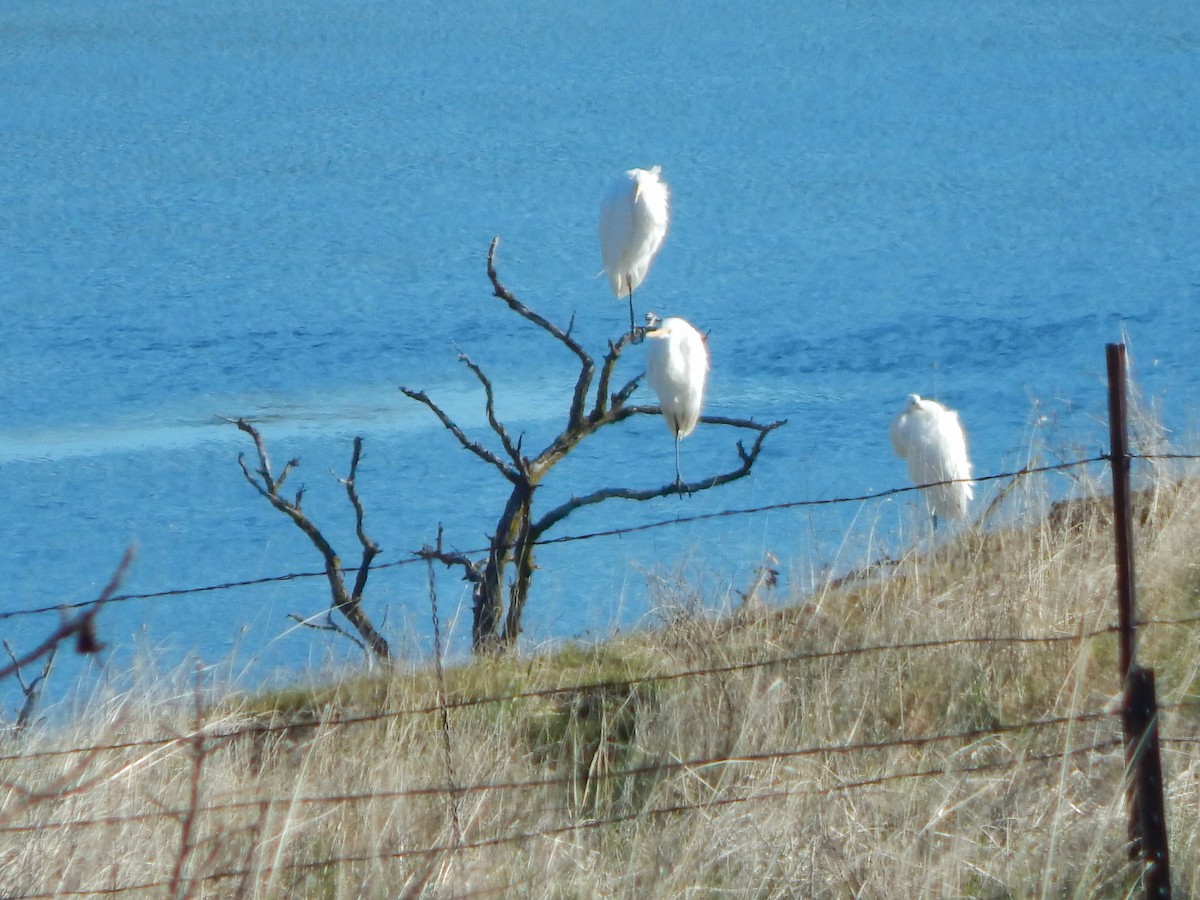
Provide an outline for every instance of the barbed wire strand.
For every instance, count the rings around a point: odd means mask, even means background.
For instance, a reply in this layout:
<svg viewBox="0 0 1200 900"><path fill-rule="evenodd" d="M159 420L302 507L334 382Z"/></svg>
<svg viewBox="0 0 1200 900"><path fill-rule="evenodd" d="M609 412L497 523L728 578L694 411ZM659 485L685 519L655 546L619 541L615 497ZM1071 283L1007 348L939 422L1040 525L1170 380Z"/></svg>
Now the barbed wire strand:
<svg viewBox="0 0 1200 900"><path fill-rule="evenodd" d="M1038 636L975 636L859 646L827 651L815 651L707 668L655 674L626 679L589 682L496 695L447 701L444 709L455 710L526 700L546 699L561 695L634 689L640 686L714 675L736 674L740 672L876 653L942 649L965 645L1014 644L1046 644L1086 641L1116 633L1119 626L1111 625L1083 632ZM249 736L260 737L306 729L337 728L404 718L438 714L443 708L435 704L342 717L270 723L257 722L204 735L207 740L224 741ZM80 754L166 746L173 744L183 745L197 735L176 733L168 736L31 751L0 756L0 763ZM1157 619L1141 621L1138 628L1188 625L1200 622L1200 614L1176 619ZM1180 708L1189 708L1184 701Z"/></svg>
<svg viewBox="0 0 1200 900"><path fill-rule="evenodd" d="M712 667L657 673L630 678L577 683L497 695L447 700L443 707L436 704L373 712L341 717L271 723L253 722L234 728L209 733L205 737L211 740L226 740L244 736L263 736L305 729L335 728L404 718L439 714L442 709L455 710L527 700L548 699L557 696L592 692L625 691L644 686L707 676L721 675L878 653L943 649L967 645L1012 644L1049 644L1087 640L1115 633L1118 627L1114 625L1088 631L1037 636L976 636L866 645L829 650L810 651ZM186 743L196 735L176 733L168 736L64 748L53 748L0 756L0 763L23 759L35 759L83 753L103 752Z"/></svg>
<svg viewBox="0 0 1200 900"><path fill-rule="evenodd" d="M957 742L967 744L987 738L1115 719L1115 712L1106 710L1052 717L933 735L917 735L878 741L865 741L846 744L827 744L754 753L649 763L643 765L595 773L589 776L589 782L598 783L656 774L666 774L721 765L765 763L804 757L864 754L904 748L920 748L933 744ZM378 799L400 800L421 797L456 797L485 793L529 790L569 786L575 779L574 775L506 782L486 782L463 786L435 785L404 789L289 798L285 800L252 798L209 804L196 810L197 814L261 808L265 805L353 804ZM46 829L82 827L98 824L108 825L177 817L187 811L163 809L152 813L0 826L0 833L22 833Z"/></svg>
<svg viewBox="0 0 1200 900"><path fill-rule="evenodd" d="M967 766L943 766L892 773L825 786L775 790L658 807L603 817L596 817L562 825L481 839L455 846L450 844L355 855L346 855L198 875L195 880L208 882L268 875L280 870L294 872L335 868L343 865L405 859L480 850L621 824L635 819L668 817L698 810L708 811L734 805L773 802L805 797L827 797L839 793L879 786L902 780L947 776L967 776L1007 770L1030 764L1061 762L1069 758L1112 751L1124 745L1121 738L1111 738L1083 747ZM160 889L169 885L165 880L111 888L74 891L57 891L52 894L29 894L13 895L11 900L50 900L55 897L100 895Z"/></svg>
<svg viewBox="0 0 1200 900"><path fill-rule="evenodd" d="M1107 453L1081 459L980 476L969 479L948 480L919 485L909 485L855 495L812 500L798 500L682 516L635 525L541 539L535 542L534 546L546 546L628 535L671 526L696 523L717 519L812 507L867 502L963 481L983 482L1028 476L1090 465L1107 460ZM146 592L118 594L108 599L109 604L141 600L154 600L275 584L297 580L327 577L324 569L229 581L206 585ZM87 600L0 612L0 620L82 609L94 605L96 600ZM416 553L392 561L374 564L371 571L391 569L424 562L426 558ZM491 548L482 547L458 552L466 556L485 555ZM357 572L357 567L345 567L343 572Z"/></svg>
<svg viewBox="0 0 1200 900"><path fill-rule="evenodd" d="M659 808L445 847L421 848L391 853L284 864L281 868L292 871L351 863L477 849L625 821L724 805L816 794L822 795L909 778L981 772L1120 747L1121 740L1116 738L1086 747L968 767L950 767L895 773L825 787L778 791ZM974 637L945 639L807 653L714 668L522 692L513 695L467 699L434 706L313 722L314 727L336 727L400 716L524 699L542 698L573 692L635 687L643 684L874 652L938 648L966 644L1003 643L1049 643L1080 640L1113 633L1114 625L1085 633L1038 636ZM916 736L887 741L813 747L649 765L602 774L605 780L722 764L755 763L810 755L882 751L898 747L917 747L954 740L968 742L1002 734L1114 718L1113 710L994 726L951 734ZM690 522L841 503L862 503L931 487L921 484L854 496L815 500L793 501L686 516L628 527L550 538L537 542L544 545L623 535ZM443 786L364 794L327 795L278 801L257 799L200 807L199 814L242 808L262 808L265 803L296 804L345 803L436 794L531 789L564 785L570 777L532 781L488 783L452 788ZM113 596L108 602L173 597L322 576L325 572L299 572L190 588ZM0 761L52 755L185 743L188 736L169 737L0 757ZM0 832L130 822L178 815L178 810L1 828ZM1106 454L1079 460L978 477L976 482L1018 477L1088 465L1110 458ZM310 723L290 723L268 726L256 725L205 736L218 741L246 734L290 730ZM0 613L0 619L82 608L96 604L93 600ZM51 895L22 895L27 898L149 890L165 886L165 882ZM274 866L201 876L206 881L268 873ZM1142 459L1196 460L1197 454L1131 454ZM1139 625L1179 625L1195 623L1200 615L1181 619L1148 621ZM423 561L417 555L374 567L389 568ZM1160 707L1194 709L1196 704L1184 702ZM1188 739L1167 739L1180 744Z"/></svg>

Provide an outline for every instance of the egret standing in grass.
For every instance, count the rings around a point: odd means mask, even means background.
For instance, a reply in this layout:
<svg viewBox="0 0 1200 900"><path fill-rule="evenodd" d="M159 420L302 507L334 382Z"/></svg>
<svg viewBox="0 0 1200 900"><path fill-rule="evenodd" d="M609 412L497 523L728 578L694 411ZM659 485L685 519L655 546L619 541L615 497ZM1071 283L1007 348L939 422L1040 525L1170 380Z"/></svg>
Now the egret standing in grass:
<svg viewBox="0 0 1200 900"><path fill-rule="evenodd" d="M669 192L667 184L661 180L661 167L655 166L649 169L634 168L623 173L610 187L602 203L599 232L603 263L613 294L619 298L627 295L629 303L631 332L635 332L632 293L642 283L666 235L669 218Z"/></svg>
<svg viewBox="0 0 1200 900"><path fill-rule="evenodd" d="M693 431L700 417L709 365L708 353L703 336L683 318L671 317L659 321L656 317L647 316L648 324L645 336L651 340L647 350L647 379L658 397L661 411L675 439L676 487L682 495L683 485L679 462L679 441Z"/></svg>
<svg viewBox="0 0 1200 900"><path fill-rule="evenodd" d="M911 478L916 485L925 485L937 482L951 482L924 489L924 499L933 517L935 529L939 516L951 520L962 520L966 518L969 501L973 498L973 485L966 436L957 413L932 400L922 399L919 395L910 394L905 408L893 421L890 428L890 438L895 453L906 461Z"/></svg>

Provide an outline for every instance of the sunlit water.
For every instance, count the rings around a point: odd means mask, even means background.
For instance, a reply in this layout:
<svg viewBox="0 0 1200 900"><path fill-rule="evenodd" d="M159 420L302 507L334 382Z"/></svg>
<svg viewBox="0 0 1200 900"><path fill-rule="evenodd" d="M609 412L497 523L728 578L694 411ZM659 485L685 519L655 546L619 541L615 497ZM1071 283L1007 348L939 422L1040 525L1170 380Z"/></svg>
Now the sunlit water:
<svg viewBox="0 0 1200 900"><path fill-rule="evenodd" d="M863 494L905 483L886 441L887 422L913 390L960 409L980 474L1016 469L1042 437L1072 453L1103 449L1103 344L1129 334L1139 382L1178 437L1192 429L1200 316L1200 14L1194 4L896 4L478 3L468 16L437 2L72 2L0 9L0 349L3 610L94 598L128 543L139 550L122 592L156 592L319 569L315 550L244 482L236 458L253 447L224 417L255 416L277 463L299 456L306 508L350 561L356 554L352 515L334 475L345 474L354 434L367 442L359 479L369 530L392 562L433 539L441 522L453 547L478 548L503 504L505 483L396 388L423 388L477 438L489 441L479 386L455 358L461 349L492 375L500 417L537 449L562 425L576 367L570 354L492 299L483 264L487 243L500 234L499 274L515 293L601 354L627 315L601 278L595 229L600 195L621 168L661 163L674 195L671 234L638 297L639 309L686 316L711 335L710 413L790 421L772 437L752 478L707 495L608 505L571 517L557 533L578 533L736 507ZM635 626L668 597L656 587L683 572L720 606L769 551L795 585L895 538L911 498L735 518L544 549L526 620L526 644ZM192 655L251 680L315 664L346 647L293 627L286 613L315 614L329 601L322 580L116 604L101 615L116 672L137 645L170 666ZM673 477L672 443L663 423L645 419L587 444L546 483L544 504L606 485L652 486ZM368 609L406 656L431 651L426 571L411 565L375 574ZM729 434L704 428L682 446L685 475L717 471L737 463ZM467 596L452 572L442 572L438 590L454 653L468 644ZM0 620L0 631L18 649L32 646L56 618ZM53 684L69 685L79 664L63 658ZM622 380L638 373L642 350L622 360Z"/></svg>

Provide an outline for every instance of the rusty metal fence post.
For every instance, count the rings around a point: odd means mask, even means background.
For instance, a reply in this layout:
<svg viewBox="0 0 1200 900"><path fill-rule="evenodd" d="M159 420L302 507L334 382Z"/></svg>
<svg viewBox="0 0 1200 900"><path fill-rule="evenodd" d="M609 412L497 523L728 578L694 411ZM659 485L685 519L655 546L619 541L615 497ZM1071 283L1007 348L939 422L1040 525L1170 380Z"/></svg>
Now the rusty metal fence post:
<svg viewBox="0 0 1200 900"><path fill-rule="evenodd" d="M1106 351L1109 391L1110 460L1112 475L1112 490L1114 513L1118 615L1118 660L1120 680L1123 686L1131 668L1135 651L1135 588L1132 520L1130 504L1130 461L1127 430L1126 349L1124 344L1107 344Z"/></svg>
<svg viewBox="0 0 1200 900"><path fill-rule="evenodd" d="M1164 791L1159 744L1158 712L1153 671L1135 665L1127 676L1124 699L1123 718L1128 750L1132 750L1128 773L1131 814L1138 824L1137 845L1134 849L1145 863L1143 878L1144 895L1148 898L1170 898L1169 850L1165 817Z"/></svg>
<svg viewBox="0 0 1200 900"><path fill-rule="evenodd" d="M1144 896L1157 900L1168 900L1171 896L1169 857L1158 728L1158 712L1153 671L1135 665L1136 633L1135 578L1127 417L1126 352L1125 344L1108 344L1106 350L1109 391L1110 459L1114 510L1115 554L1118 616L1118 663L1123 693L1123 719L1128 793L1130 857L1144 862L1142 877Z"/></svg>

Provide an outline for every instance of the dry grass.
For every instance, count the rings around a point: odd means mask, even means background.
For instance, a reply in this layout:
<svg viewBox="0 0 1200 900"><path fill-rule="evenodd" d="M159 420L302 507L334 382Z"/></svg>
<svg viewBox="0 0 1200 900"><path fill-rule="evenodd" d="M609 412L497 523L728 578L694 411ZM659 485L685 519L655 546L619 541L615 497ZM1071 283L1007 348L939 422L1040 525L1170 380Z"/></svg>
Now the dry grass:
<svg viewBox="0 0 1200 900"><path fill-rule="evenodd" d="M0 749L0 894L11 897L146 889L136 895L262 897L522 896L527 897L1126 897L1138 884L1127 860L1113 637L1100 632L1113 621L1110 517L1103 502L1079 501L1031 524L971 532L774 609L749 608L718 618L681 614L659 629L596 647L574 647L532 658L485 660L448 672L450 759L435 714L437 683L429 671L349 679L325 689L195 705L186 688L119 698L73 730L25 735ZM1157 668L1164 727L1173 868L1178 895L1200 894L1200 753L1193 743L1200 627L1189 625L1146 627L1140 646L1142 662ZM1200 488L1188 482L1140 494L1139 581L1143 617L1168 620L1194 614L1200 583L1193 560L1200 530ZM180 740L83 754L43 755L48 748L141 741L173 734ZM238 732L237 737L190 740L198 721L206 735Z"/></svg>

